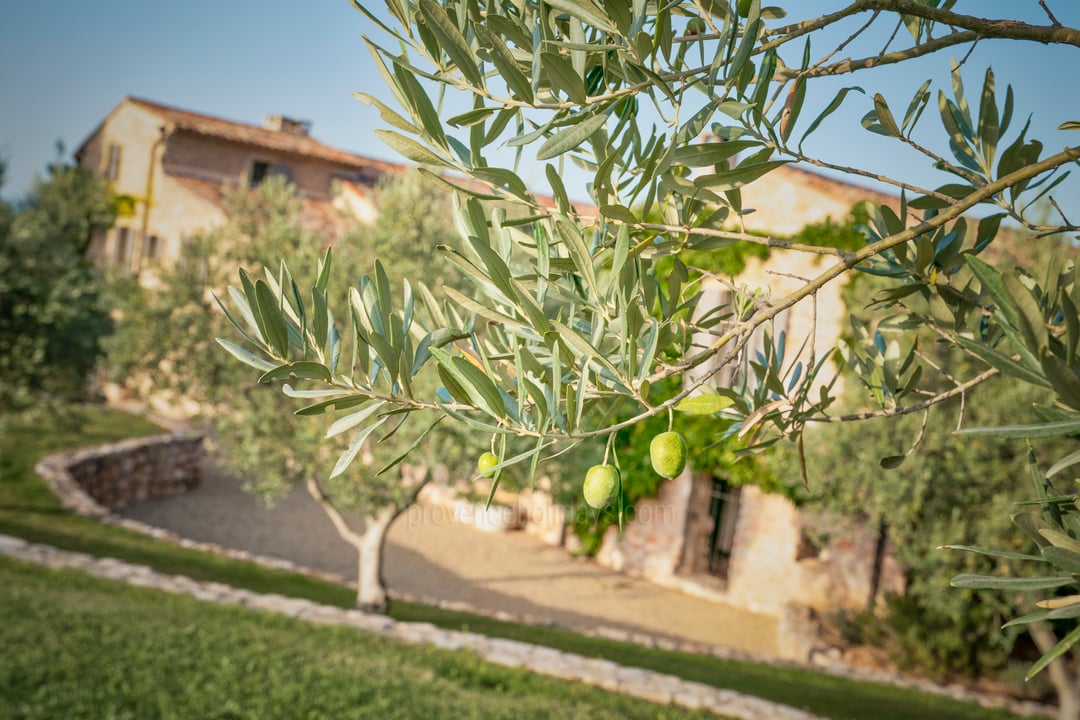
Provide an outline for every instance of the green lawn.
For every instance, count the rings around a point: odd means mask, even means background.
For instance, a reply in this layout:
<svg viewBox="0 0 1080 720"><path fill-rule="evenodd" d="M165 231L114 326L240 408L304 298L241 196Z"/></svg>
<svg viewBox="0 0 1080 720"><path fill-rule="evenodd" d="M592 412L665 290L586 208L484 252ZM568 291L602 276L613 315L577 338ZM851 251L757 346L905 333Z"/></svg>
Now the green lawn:
<svg viewBox="0 0 1080 720"><path fill-rule="evenodd" d="M106 442L128 436L158 432L155 427L137 418L101 409L88 409L82 429L64 427L53 423L13 424L0 440L0 531L68 549L115 557L152 566L159 571L216 581L261 592L273 592L343 607L351 605L354 596L351 590L299 575L185 549L66 513L32 471L34 463L43 455L63 448ZM549 646L592 657L601 657L623 664L642 667L796 706L830 718L873 718L877 720L900 720L942 717L976 720L1011 717L1005 714L942 698L880 684L855 682L796 668L782 668L645 648L631 644L582 636L566 630L519 625L423 605L395 602L390 613L397 619L425 621L447 628L461 629Z"/></svg>
<svg viewBox="0 0 1080 720"><path fill-rule="evenodd" d="M349 629L313 626L297 620L126 586L71 571L53 571L0 557L0 703L0 718L190 718L207 719L394 718L705 718L713 715L656 705L583 685L489 664L470 652L454 652L397 642Z"/></svg>

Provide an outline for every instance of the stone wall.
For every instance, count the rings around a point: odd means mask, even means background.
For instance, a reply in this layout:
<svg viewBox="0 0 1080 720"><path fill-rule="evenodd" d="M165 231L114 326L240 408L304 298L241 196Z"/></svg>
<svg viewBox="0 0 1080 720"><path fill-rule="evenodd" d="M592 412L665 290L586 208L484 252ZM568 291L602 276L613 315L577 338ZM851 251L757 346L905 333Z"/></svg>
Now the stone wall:
<svg viewBox="0 0 1080 720"><path fill-rule="evenodd" d="M181 433L145 438L134 438L117 443L52 455L41 461L36 469L67 509L85 515L100 516L134 502L173 495L193 489L200 481L200 467L204 454L202 438Z"/></svg>
<svg viewBox="0 0 1080 720"><path fill-rule="evenodd" d="M661 484L656 498L639 499L634 509L634 519L627 523L620 539L617 526L610 527L605 535L602 546L596 557L598 563L613 570L655 581L663 581L673 577L681 560L691 485L691 473L688 469L679 477Z"/></svg>

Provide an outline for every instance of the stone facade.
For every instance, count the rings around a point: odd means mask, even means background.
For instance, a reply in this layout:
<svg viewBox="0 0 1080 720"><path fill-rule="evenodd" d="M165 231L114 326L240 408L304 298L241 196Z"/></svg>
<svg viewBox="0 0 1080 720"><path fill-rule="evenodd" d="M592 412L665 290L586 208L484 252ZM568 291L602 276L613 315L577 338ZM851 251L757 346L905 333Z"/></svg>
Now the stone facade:
<svg viewBox="0 0 1080 720"><path fill-rule="evenodd" d="M823 222L828 219L843 221L855 205L867 200L899 208L897 197L829 177L791 165L784 165L742 188L743 208L753 208L754 212L743 217L744 226L749 230L773 233L783 236L793 235L808 224Z"/></svg>
<svg viewBox="0 0 1080 720"><path fill-rule="evenodd" d="M180 433L147 438L135 438L113 444L52 455L41 461L36 468L66 508L80 514L100 517L134 502L168 496L188 491L199 483L201 465L204 455L202 438Z"/></svg>
<svg viewBox="0 0 1080 720"><path fill-rule="evenodd" d="M234 122L128 97L115 108L75 153L80 165L109 179L116 193L132 198L134 213L118 218L115 228L93 240L89 253L93 259L137 272L152 271L156 265L176 262L187 239L225 222L225 194L229 189L252 187L271 175L284 173L292 182L302 203L300 223L332 241L343 228L346 216L368 222L374 215L371 188L385 172L402 171L402 167L328 147L309 137L307 125L272 116L263 127Z"/></svg>
<svg viewBox="0 0 1080 720"><path fill-rule="evenodd" d="M633 518L621 536L611 528L596 559L605 566L789 621L787 656L802 660L814 648L813 627L807 622L796 632L802 607L825 612L841 607L863 609L874 594L903 591L903 575L886 548L878 548L876 532L856 527L836 527L826 548L809 548L807 529L821 521L803 514L786 498L765 493L753 486L726 489L718 502L713 477L694 476L692 450L689 469L681 476L662 485L656 498L639 501ZM895 198L794 168L783 166L743 190L744 206L758 209L746 218L747 228L789 235L811 223L846 220L853 206L866 199L895 205ZM835 282L821 288L813 302L804 301L775 318L773 336L785 331L789 366L800 360L805 364L827 356L846 324L847 312L841 298L842 283ZM773 298L785 297L836 260L774 249L767 260L752 258L735 282ZM730 303L730 292L718 282L704 284L705 303ZM726 534L730 546L710 561L707 555L718 534ZM818 382L827 382L837 369L828 363ZM720 519L711 514L719 502L724 508ZM721 370L717 378L731 377L729 370Z"/></svg>

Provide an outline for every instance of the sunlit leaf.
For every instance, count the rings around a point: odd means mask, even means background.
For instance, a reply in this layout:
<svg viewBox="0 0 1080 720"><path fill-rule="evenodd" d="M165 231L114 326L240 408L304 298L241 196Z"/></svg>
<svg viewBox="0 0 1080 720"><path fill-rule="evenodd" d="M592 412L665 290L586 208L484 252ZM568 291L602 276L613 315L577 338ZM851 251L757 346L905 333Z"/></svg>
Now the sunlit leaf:
<svg viewBox="0 0 1080 720"><path fill-rule="evenodd" d="M998 589L1022 591L1028 591L1054 589L1072 584L1073 580L1069 577L1034 577L1016 578L967 574L962 574L954 577L950 582L953 587L977 589Z"/></svg>
<svg viewBox="0 0 1080 720"><path fill-rule="evenodd" d="M606 124L607 116L602 113L596 113L557 133L546 140L537 151L536 159L540 161L553 158L575 148L598 131Z"/></svg>
<svg viewBox="0 0 1080 720"><path fill-rule="evenodd" d="M484 83L478 67L476 59L463 36L443 8L433 0L419 0L420 11L430 29L437 37L442 48L469 82L478 87L483 87Z"/></svg>
<svg viewBox="0 0 1080 720"><path fill-rule="evenodd" d="M232 355L245 364L263 372L273 371L280 366L278 364L266 360L255 355L249 351L227 340L218 337L215 341Z"/></svg>
<svg viewBox="0 0 1080 720"><path fill-rule="evenodd" d="M726 396L714 394L701 393L686 397L675 406L674 410L690 415L713 415L734 405L734 400Z"/></svg>

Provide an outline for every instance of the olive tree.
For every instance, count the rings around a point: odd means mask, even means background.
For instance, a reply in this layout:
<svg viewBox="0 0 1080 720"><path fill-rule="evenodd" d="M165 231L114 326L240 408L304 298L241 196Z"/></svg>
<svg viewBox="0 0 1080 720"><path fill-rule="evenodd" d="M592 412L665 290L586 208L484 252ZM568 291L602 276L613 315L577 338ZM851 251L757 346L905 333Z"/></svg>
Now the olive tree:
<svg viewBox="0 0 1080 720"><path fill-rule="evenodd" d="M246 369L221 352L214 338L226 333L229 325L214 296L222 294L237 264L253 269L284 254L316 263L327 241L300 224L301 201L294 187L274 177L255 190L237 189L227 199L226 224L190 241L176 267L158 269L158 286L146 289L131 281L116 292L120 319L116 334L107 341L110 373L148 398L194 405L212 433L223 464L244 479L247 489L268 503L300 486L320 505L342 539L356 549L358 560L357 607L382 612L388 604L382 564L387 530L431 478L438 462L463 474L461 463L475 452L475 442L448 425L430 436L425 447L431 460L404 462L403 450L412 449L410 429L415 423L435 424L438 416L402 415L386 423L385 432L364 447L361 460L329 479L333 449L359 448L343 441L353 422L331 423L280 412L276 398L256 386ZM452 266L442 266L424 244L433 237L449 234L445 196L421 187L407 176L386 178L377 189L382 211L374 224L353 226L337 242L338 269L351 273L371 264L377 248L400 282L403 273L449 274ZM316 293L325 313L337 304ZM298 397L312 397L311 391L287 389ZM333 440L319 443L328 434Z"/></svg>
<svg viewBox="0 0 1080 720"><path fill-rule="evenodd" d="M233 294L236 325L248 349L230 348L268 381L300 377L325 394L304 412L342 409L355 437L334 473L348 467L366 436L404 415L433 411L497 440L496 475L511 464L535 465L567 444L609 441L622 428L679 411L716 416L753 450L787 437L799 444L809 423L921 413L1005 374L1054 391L1055 405L1017 410L1036 426L994 431L1020 437L1080 430L1080 378L1076 356L1078 288L1070 262L1040 279L979 259L1008 226L1021 226L1039 237L1075 232L1053 195L1080 154L1080 145L1046 151L1020 118L1011 88L997 89L992 71L955 63L946 88L922 84L904 98L847 86L835 92L816 118L802 115L826 79L850 75L869 83L882 68L927 56L966 53L975 42L1026 42L1030 53L1049 45L1080 46L1080 30L1062 25L1044 3L1042 24L956 12L952 1L858 0L823 14L788 21L783 8L761 6L760 0L572 1L388 0L384 14L354 3L379 38L366 41L389 93L357 92L386 122L377 135L458 197L458 239L442 251L474 283L471 291L430 292L419 281L397 289L378 271L349 288L351 356L345 356L320 299L330 288L328 257L310 303L285 271L271 270ZM746 233L742 190L787 163L799 163L883 184L897 194L895 202L870 203L861 245L853 250ZM859 324L841 354L866 388L867 410L836 414L829 353L814 352L817 323L782 334L771 329L777 317L858 271L888 277L871 321ZM887 167L846 165L807 148L806 137L840 117L836 108L856 102L863 108L862 128L906 147L945 174L939 185L893 176ZM779 294L685 264L681 256L743 243L806 256L805 276L795 289ZM1013 587L1056 588L1073 585L1068 563L1080 561L1070 495L1043 492L1046 520L1021 515L1041 550L1031 560L1049 563L1063 575ZM972 374L940 380L907 331L923 327L972 358ZM506 146L545 164L550 196L535 195L493 149ZM572 203L563 181L565 162L589 172L590 213ZM848 59L839 54L854 40L880 27L891 33L886 51ZM1080 610L1072 600L1051 599L1045 618ZM650 389L668 379L681 378L681 390L658 399ZM415 384L425 373L437 376L439 390L421 394ZM1030 207L1044 197L1054 209L1049 219L1035 219ZM705 288L722 285L732 302L717 304ZM508 455L506 438L526 439L526 451ZM955 584L1007 583L1010 579L961 578ZM659 281L655 266L670 257L674 269ZM975 76L981 85L970 98L963 79ZM1080 127L1072 118L1060 118L1062 131ZM840 36L822 50L810 41ZM447 181L447 173L467 176L469 183Z"/></svg>

